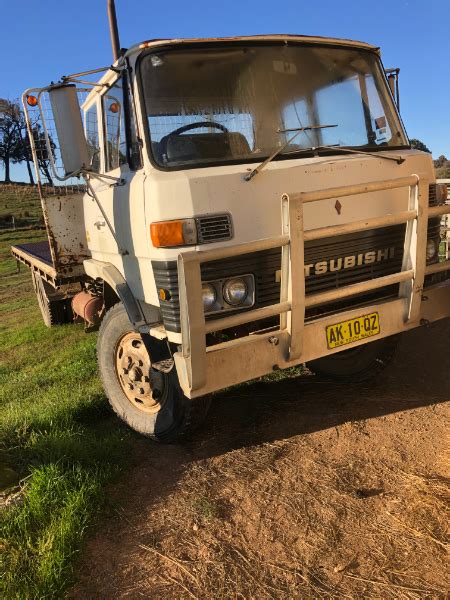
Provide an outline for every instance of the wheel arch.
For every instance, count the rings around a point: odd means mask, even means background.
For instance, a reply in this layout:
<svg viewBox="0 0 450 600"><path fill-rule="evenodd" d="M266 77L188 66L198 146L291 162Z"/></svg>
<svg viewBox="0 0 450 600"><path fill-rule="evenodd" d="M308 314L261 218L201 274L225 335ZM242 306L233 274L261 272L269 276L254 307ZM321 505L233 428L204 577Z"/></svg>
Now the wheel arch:
<svg viewBox="0 0 450 600"><path fill-rule="evenodd" d="M87 275L95 280L101 279L108 287L110 292L105 299L110 306L108 308L116 303L111 292L115 294L117 298L117 302L121 301L133 326L137 329L146 325L147 321L138 300L134 296L129 286L121 273L113 264L100 261L93 259L84 260L84 267Z"/></svg>

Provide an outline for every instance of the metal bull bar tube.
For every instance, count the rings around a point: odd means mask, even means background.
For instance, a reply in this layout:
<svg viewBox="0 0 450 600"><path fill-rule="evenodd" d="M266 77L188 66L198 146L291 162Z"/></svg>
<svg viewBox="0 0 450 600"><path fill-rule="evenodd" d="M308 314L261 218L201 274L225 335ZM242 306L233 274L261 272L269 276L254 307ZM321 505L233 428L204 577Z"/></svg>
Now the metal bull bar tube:
<svg viewBox="0 0 450 600"><path fill-rule="evenodd" d="M280 315L280 333L288 335L289 342L284 364L299 364L303 351L306 308L395 284L400 284L399 300L394 301L395 309L402 311L402 322L412 325L419 324L423 285L425 275L450 269L450 261L427 267L425 253L428 219L450 212L450 206L428 207L428 180L412 175L394 179L299 193L283 194L281 199L282 213L282 231L280 236L212 250L191 251L179 254L178 267L182 340L182 361L190 392L194 395L196 390L201 390L207 382L207 353L215 350L206 348L206 334L274 316ZM305 296L304 242L403 223L407 224L402 269L397 273L327 291ZM282 247L280 299L279 303L217 319L205 321L201 290L201 264L225 258L271 249ZM366 193L366 199L370 199L370 192L409 187L408 210L356 222L304 231L303 218L303 206L307 203ZM220 344L219 352L232 345L235 349L242 339ZM251 340L246 340L247 352L251 352Z"/></svg>

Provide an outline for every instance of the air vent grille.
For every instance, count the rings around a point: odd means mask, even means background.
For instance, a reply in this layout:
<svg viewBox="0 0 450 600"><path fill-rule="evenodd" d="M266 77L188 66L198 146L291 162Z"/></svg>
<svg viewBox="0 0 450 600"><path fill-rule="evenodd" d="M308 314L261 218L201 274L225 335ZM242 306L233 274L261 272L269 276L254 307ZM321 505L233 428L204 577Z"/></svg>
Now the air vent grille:
<svg viewBox="0 0 450 600"><path fill-rule="evenodd" d="M196 219L198 238L199 243L203 244L227 240L231 239L233 236L232 223L231 215L226 213L224 214L220 214L196 217Z"/></svg>

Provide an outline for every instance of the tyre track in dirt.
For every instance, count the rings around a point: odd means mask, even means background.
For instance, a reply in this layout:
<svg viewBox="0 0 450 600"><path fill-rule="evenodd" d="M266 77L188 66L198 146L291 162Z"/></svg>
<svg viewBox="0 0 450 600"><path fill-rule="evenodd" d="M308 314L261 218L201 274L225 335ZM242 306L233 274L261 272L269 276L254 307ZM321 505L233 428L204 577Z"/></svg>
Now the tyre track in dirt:
<svg viewBox="0 0 450 600"><path fill-rule="evenodd" d="M110 491L109 511L91 534L78 564L75 584L69 598L313 598L324 597L443 598L448 587L445 564L448 467L445 460L448 438L450 383L450 320L404 335L394 361L377 382L361 385L324 384L313 377L290 378L279 382L257 382L217 395L207 423L195 440L182 446L158 446L144 439L136 442L137 466Z"/></svg>

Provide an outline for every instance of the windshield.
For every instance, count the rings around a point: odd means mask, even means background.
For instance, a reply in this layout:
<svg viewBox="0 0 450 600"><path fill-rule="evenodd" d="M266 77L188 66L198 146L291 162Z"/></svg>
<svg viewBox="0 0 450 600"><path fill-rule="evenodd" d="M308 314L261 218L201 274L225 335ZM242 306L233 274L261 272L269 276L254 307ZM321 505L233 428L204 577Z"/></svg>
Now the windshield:
<svg viewBox="0 0 450 600"><path fill-rule="evenodd" d="M310 127L294 138L280 153L277 158L313 147L335 145L374 150L407 145L407 141L391 98L379 60L374 53L360 49L324 46L284 44L166 50L144 55L140 67L153 159L160 167L172 168L262 160L287 143L292 136L292 130ZM331 123L335 127L310 129Z"/></svg>

